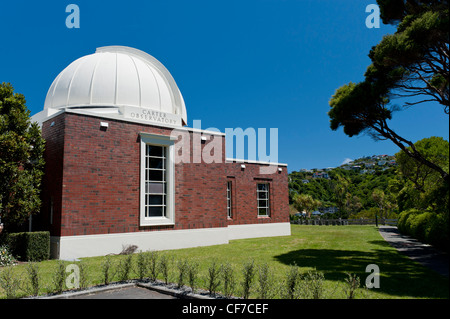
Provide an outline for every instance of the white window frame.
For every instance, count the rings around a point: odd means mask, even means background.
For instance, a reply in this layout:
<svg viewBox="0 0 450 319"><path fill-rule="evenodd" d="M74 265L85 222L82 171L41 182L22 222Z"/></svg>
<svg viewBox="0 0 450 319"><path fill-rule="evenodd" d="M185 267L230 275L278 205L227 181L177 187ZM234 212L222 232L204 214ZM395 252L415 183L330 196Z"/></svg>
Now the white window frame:
<svg viewBox="0 0 450 319"><path fill-rule="evenodd" d="M266 182L258 182L257 184L256 182L257 200L257 216L260 217L270 217L270 183ZM265 190L259 190L259 187L257 187L261 184L263 184L267 186L267 189ZM261 193L265 193L267 194L267 198L265 199L260 199L259 194ZM259 206L260 200L266 200L267 204L266 206ZM260 209L264 209L266 212L266 214L260 214Z"/></svg>
<svg viewBox="0 0 450 319"><path fill-rule="evenodd" d="M175 225L175 205L174 196L175 180L174 175L175 171L174 150L175 137L141 132L140 135L140 226L150 226L171 225ZM146 195L145 190L146 150L146 145L151 145L165 147L166 192L165 201L165 216L161 216L145 217L145 197Z"/></svg>
<svg viewBox="0 0 450 319"><path fill-rule="evenodd" d="M227 217L228 219L232 219L233 218L232 201L232 191L233 185L232 181L227 181Z"/></svg>

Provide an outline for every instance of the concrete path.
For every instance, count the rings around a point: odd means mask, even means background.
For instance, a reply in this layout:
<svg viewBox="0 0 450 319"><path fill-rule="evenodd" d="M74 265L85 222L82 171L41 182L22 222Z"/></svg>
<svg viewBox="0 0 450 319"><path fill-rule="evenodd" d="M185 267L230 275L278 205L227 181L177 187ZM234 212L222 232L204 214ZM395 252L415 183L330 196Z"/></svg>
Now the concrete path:
<svg viewBox="0 0 450 319"><path fill-rule="evenodd" d="M135 286L116 289L114 289L75 296L69 297L67 298L74 299L176 299L178 298L169 295L160 293L153 290Z"/></svg>
<svg viewBox="0 0 450 319"><path fill-rule="evenodd" d="M403 254L427 267L428 267L447 277L449 276L449 255L438 250L429 245L424 244L408 236L402 235L395 226L380 226L379 231L381 235L390 245L394 247Z"/></svg>

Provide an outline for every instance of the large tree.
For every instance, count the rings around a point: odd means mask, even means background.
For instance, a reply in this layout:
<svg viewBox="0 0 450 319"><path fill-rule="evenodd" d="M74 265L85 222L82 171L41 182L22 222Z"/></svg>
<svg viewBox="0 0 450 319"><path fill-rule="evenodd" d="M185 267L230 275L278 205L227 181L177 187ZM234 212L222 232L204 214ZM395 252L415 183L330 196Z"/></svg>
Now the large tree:
<svg viewBox="0 0 450 319"><path fill-rule="evenodd" d="M25 99L22 94L14 93L13 87L8 83L0 83L0 217L6 229L20 225L32 214L39 212L41 202L40 197L40 189L44 163L43 157L44 143L39 126L35 123L31 123Z"/></svg>
<svg viewBox="0 0 450 319"><path fill-rule="evenodd" d="M301 212L305 211L308 217L311 217L311 213L316 209L322 205L322 203L318 200L314 199L311 195L307 194L298 194L294 196L293 200L293 204L296 209L300 212Z"/></svg>
<svg viewBox="0 0 450 319"><path fill-rule="evenodd" d="M449 178L448 173L435 163L428 159L415 148L414 143L396 133L389 125L394 112L420 103L429 102L442 106L445 114L449 114L449 17L448 0L378 0L383 22L398 25L395 34L385 36L381 42L372 49L369 55L373 63L367 68L364 81L357 83L349 83L339 88L330 100L331 109L328 114L330 118L330 125L333 130L343 127L345 133L351 137L366 132L376 139L391 140L408 156L436 171L448 184ZM392 103L393 99L402 98L403 104L399 106Z"/></svg>

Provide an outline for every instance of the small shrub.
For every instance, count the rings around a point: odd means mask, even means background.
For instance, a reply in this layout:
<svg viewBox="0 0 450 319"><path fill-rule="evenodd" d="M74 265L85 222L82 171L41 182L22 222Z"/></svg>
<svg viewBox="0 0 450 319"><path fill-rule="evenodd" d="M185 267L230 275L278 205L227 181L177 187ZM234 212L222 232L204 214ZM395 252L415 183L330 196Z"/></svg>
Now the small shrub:
<svg viewBox="0 0 450 319"><path fill-rule="evenodd" d="M27 272L29 285L27 286L26 290L28 294L36 296L39 294L40 286L40 280L39 269L38 264L34 262L31 262L27 264L26 269Z"/></svg>
<svg viewBox="0 0 450 319"><path fill-rule="evenodd" d="M126 255L124 259L123 257L119 262L117 266L117 272L119 277L119 281L127 281L129 278L130 272L132 268L132 259L133 255Z"/></svg>
<svg viewBox="0 0 450 319"><path fill-rule="evenodd" d="M21 281L14 272L13 266L6 266L0 273L0 287L4 289L6 296L6 298L11 299L16 298L17 296L17 292L20 288L20 283Z"/></svg>
<svg viewBox="0 0 450 319"><path fill-rule="evenodd" d="M65 285L66 273L66 269L65 265L63 261L59 260L53 274L52 280L54 289L55 292L60 293L64 290Z"/></svg>
<svg viewBox="0 0 450 319"><path fill-rule="evenodd" d="M184 284L188 274L188 269L189 265L187 261L187 260L184 259L182 260L177 261L178 277L177 284L179 289L180 288L184 285Z"/></svg>
<svg viewBox="0 0 450 319"><path fill-rule="evenodd" d="M302 298L313 299L319 299L323 298L324 292L324 274L315 270L309 271L303 277L301 281L302 287L301 292Z"/></svg>
<svg viewBox="0 0 450 319"><path fill-rule="evenodd" d="M244 263L242 271L243 276L242 287L243 294L242 294L244 299L248 299L250 294L250 291L252 286L253 278L254 280L255 268L254 261Z"/></svg>
<svg viewBox="0 0 450 319"><path fill-rule="evenodd" d="M273 276L274 278L273 273L270 268L265 262L264 264L260 265L258 269L258 286L257 291L259 300L260 299L265 299L272 298L274 294L273 283L274 283Z"/></svg>
<svg viewBox="0 0 450 319"><path fill-rule="evenodd" d="M171 263L170 259L167 255L163 254L159 259L159 270L161 273L163 277L165 284L168 284L169 280L170 270L170 263Z"/></svg>
<svg viewBox="0 0 450 319"><path fill-rule="evenodd" d="M236 282L234 274L234 270L232 266L228 263L221 265L220 270L221 278L223 282L223 294L224 294L226 298L231 298L234 292Z"/></svg>
<svg viewBox="0 0 450 319"><path fill-rule="evenodd" d="M10 252L8 247L6 245L2 245L1 247L0 245L0 267L7 266L15 265L16 263L16 261L13 256Z"/></svg>
<svg viewBox="0 0 450 319"><path fill-rule="evenodd" d="M360 281L359 277L354 274L347 273L347 278L345 279L344 286L344 292L348 300L349 299L355 299L357 290L359 289L360 285Z"/></svg>
<svg viewBox="0 0 450 319"><path fill-rule="evenodd" d="M79 269L79 288L84 289L88 287L89 283L89 276L87 264L84 262L79 262L77 265Z"/></svg>
<svg viewBox="0 0 450 319"><path fill-rule="evenodd" d="M153 251L149 254L148 259L148 267L149 277L151 281L156 281L159 272L158 261L158 253L155 251Z"/></svg>
<svg viewBox="0 0 450 319"><path fill-rule="evenodd" d="M136 271L135 271L138 276L139 280L141 280L145 277L147 273L148 263L147 256L145 253L141 252L137 254L136 267Z"/></svg>
<svg viewBox="0 0 450 319"><path fill-rule="evenodd" d="M108 285L111 281L111 280L114 276L115 272L113 272L114 269L112 261L110 256L106 256L103 260L101 265L102 273L102 282L106 285Z"/></svg>
<svg viewBox="0 0 450 319"><path fill-rule="evenodd" d="M298 290L299 268L295 263L292 265L290 265L288 270L286 274L286 277L283 284L281 294L283 299L295 299Z"/></svg>
<svg viewBox="0 0 450 319"><path fill-rule="evenodd" d="M189 285L191 289L192 293L195 293L197 279L199 271L199 266L198 262L192 261L194 262L190 262L188 266L188 279Z"/></svg>
<svg viewBox="0 0 450 319"><path fill-rule="evenodd" d="M215 295L216 291L220 284L220 269L217 263L214 259L208 268L207 277L207 282L208 290L211 295Z"/></svg>

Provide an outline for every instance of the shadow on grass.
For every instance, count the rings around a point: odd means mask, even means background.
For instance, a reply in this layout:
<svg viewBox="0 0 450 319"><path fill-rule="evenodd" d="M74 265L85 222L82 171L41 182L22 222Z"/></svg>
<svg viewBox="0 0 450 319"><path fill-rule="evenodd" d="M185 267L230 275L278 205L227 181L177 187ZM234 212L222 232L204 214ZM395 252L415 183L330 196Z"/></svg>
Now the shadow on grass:
<svg viewBox="0 0 450 319"><path fill-rule="evenodd" d="M449 283L448 279L418 264L399 254L394 250L374 249L368 252L362 251L342 250L320 249L301 249L282 254L274 257L280 262L287 265L297 264L300 267L310 267L315 269L324 273L325 279L335 281L339 281L343 282L349 272L360 277L361 284L364 285L366 277L371 273L364 272L368 264L376 264L380 270L380 287L377 291L393 297L428 298L449 298ZM385 246L385 242L379 241L380 246Z"/></svg>

